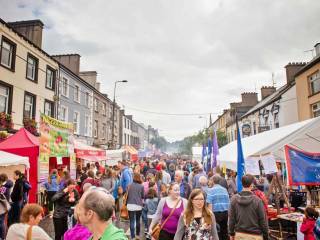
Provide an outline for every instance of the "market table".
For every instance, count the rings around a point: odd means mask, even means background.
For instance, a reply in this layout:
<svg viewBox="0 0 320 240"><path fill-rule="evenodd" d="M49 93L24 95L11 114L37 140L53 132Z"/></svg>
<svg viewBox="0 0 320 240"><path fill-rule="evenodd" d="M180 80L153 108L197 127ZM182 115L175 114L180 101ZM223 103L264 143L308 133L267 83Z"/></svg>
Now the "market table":
<svg viewBox="0 0 320 240"><path fill-rule="evenodd" d="M292 212L294 213L281 214L277 216L280 220L283 219L281 220L286 220L291 222L295 222L297 227L297 231L296 234L297 236L297 240L302 240L304 239L304 235L300 232L300 228L303 221L304 215L304 214L296 212ZM281 221L279 222L281 225Z"/></svg>

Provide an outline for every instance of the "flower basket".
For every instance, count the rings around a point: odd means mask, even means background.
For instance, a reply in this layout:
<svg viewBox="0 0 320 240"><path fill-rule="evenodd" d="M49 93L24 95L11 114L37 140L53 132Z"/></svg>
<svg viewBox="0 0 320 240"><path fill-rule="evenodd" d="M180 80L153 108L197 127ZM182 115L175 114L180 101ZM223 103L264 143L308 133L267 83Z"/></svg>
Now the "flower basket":
<svg viewBox="0 0 320 240"><path fill-rule="evenodd" d="M37 122L33 119L28 118L24 118L23 122L24 128L34 135L37 136L39 135L37 131Z"/></svg>

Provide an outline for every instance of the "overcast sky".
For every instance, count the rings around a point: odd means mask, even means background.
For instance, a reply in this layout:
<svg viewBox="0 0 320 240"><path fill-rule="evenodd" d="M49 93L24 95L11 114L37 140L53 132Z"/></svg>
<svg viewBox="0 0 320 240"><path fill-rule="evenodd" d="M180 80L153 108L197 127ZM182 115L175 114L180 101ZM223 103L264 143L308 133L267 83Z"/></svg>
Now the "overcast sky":
<svg viewBox="0 0 320 240"><path fill-rule="evenodd" d="M275 75L276 86L280 88L285 82L284 66L290 61L309 61L312 57L310 50L320 39L320 23L319 19L320 1L314 0L284 0L280 1L260 0L169 0L114 0L30 1L0 0L0 17L7 21L38 19L44 21L43 48L50 54L80 53L81 57L81 70L96 70L101 84L101 90L113 98L113 81L125 79L130 82L118 86L116 97L118 104L125 108L126 114L132 114L135 121L149 124L159 129L161 134L171 141L181 139L196 132L206 124L205 118L200 118L196 115L190 116L173 116L143 113L134 109L166 113L212 113L213 121L232 101L239 101L241 92L259 90L261 85L272 85L272 71ZM208 123L210 117L206 115Z"/></svg>

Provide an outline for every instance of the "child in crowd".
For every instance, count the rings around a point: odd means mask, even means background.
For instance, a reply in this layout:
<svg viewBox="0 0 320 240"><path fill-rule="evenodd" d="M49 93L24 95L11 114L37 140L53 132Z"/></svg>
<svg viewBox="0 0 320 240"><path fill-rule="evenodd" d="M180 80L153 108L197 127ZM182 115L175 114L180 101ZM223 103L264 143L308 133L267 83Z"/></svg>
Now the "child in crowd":
<svg viewBox="0 0 320 240"><path fill-rule="evenodd" d="M148 191L146 200L145 201L144 207L147 213L148 222L148 226L146 226L146 230L147 229L151 222L157 209L159 201L156 190L154 188L150 188Z"/></svg>
<svg viewBox="0 0 320 240"><path fill-rule="evenodd" d="M303 222L300 228L300 230L304 235L304 240L315 240L314 232L315 223L316 221L319 216L319 214L315 209L311 207L307 207L305 210L305 217L303 220Z"/></svg>

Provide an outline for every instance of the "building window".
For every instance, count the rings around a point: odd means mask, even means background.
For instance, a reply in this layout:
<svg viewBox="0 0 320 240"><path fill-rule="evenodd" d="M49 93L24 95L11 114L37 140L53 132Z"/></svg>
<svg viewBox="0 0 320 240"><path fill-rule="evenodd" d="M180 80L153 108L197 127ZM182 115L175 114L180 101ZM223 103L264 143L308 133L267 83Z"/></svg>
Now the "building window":
<svg viewBox="0 0 320 240"><path fill-rule="evenodd" d="M48 66L47 65L46 76L46 88L53 90L55 89L55 70Z"/></svg>
<svg viewBox="0 0 320 240"><path fill-rule="evenodd" d="M37 82L38 68L38 59L29 53L28 54L27 61L27 65L26 78L32 81Z"/></svg>
<svg viewBox="0 0 320 240"><path fill-rule="evenodd" d="M48 100L45 100L44 105L44 113L45 115L53 117L54 115L54 103Z"/></svg>
<svg viewBox="0 0 320 240"><path fill-rule="evenodd" d="M126 134L124 134L124 145L126 145Z"/></svg>
<svg viewBox="0 0 320 240"><path fill-rule="evenodd" d="M106 125L104 122L102 125L102 139L105 139L106 135Z"/></svg>
<svg viewBox="0 0 320 240"><path fill-rule="evenodd" d="M61 82L61 94L66 97L68 97L68 89L69 91L68 79L64 78L63 78Z"/></svg>
<svg viewBox="0 0 320 240"><path fill-rule="evenodd" d="M80 126L80 113L76 111L74 111L73 120L74 128L74 132L75 134L79 134Z"/></svg>
<svg viewBox="0 0 320 240"><path fill-rule="evenodd" d="M12 95L12 87L10 86L5 85L0 83L0 112L5 112L3 113L9 114L11 113Z"/></svg>
<svg viewBox="0 0 320 240"><path fill-rule="evenodd" d="M98 100L96 97L94 100L94 109L97 113L98 111Z"/></svg>
<svg viewBox="0 0 320 240"><path fill-rule="evenodd" d="M78 85L74 85L74 101L78 102L79 104L80 100L80 87Z"/></svg>
<svg viewBox="0 0 320 240"><path fill-rule="evenodd" d="M30 93L26 92L25 91L24 104L24 115L23 113L24 118L28 118L33 119L35 118L36 108L36 96Z"/></svg>
<svg viewBox="0 0 320 240"><path fill-rule="evenodd" d="M253 132L255 136L256 134L256 122L253 122Z"/></svg>
<svg viewBox="0 0 320 240"><path fill-rule="evenodd" d="M86 136L90 136L89 127L90 122L90 118L89 115L85 115L85 134Z"/></svg>
<svg viewBox="0 0 320 240"><path fill-rule="evenodd" d="M1 49L0 54L1 54L0 58L1 58L0 64L4 67L9 69L12 71L16 70L15 69L15 64L16 48L16 44L11 41L3 36L2 35Z"/></svg>
<svg viewBox="0 0 320 240"><path fill-rule="evenodd" d="M103 103L102 106L102 112L105 117L106 115L106 103Z"/></svg>
<svg viewBox="0 0 320 240"><path fill-rule="evenodd" d="M60 117L60 120L63 121L67 121L68 117L68 108L64 106L60 106L60 115L59 113Z"/></svg>
<svg viewBox="0 0 320 240"><path fill-rule="evenodd" d="M320 115L320 102L318 102L312 105L313 118L314 117L319 117Z"/></svg>
<svg viewBox="0 0 320 240"><path fill-rule="evenodd" d="M97 138L98 138L98 122L96 119L94 122L94 137Z"/></svg>
<svg viewBox="0 0 320 240"><path fill-rule="evenodd" d="M90 104L89 105L90 101L90 96L88 92L86 92L85 95L85 104L88 108Z"/></svg>
<svg viewBox="0 0 320 240"><path fill-rule="evenodd" d="M317 93L320 92L320 71L318 71L310 76L309 77L310 85L311 89L311 93L312 95Z"/></svg>

